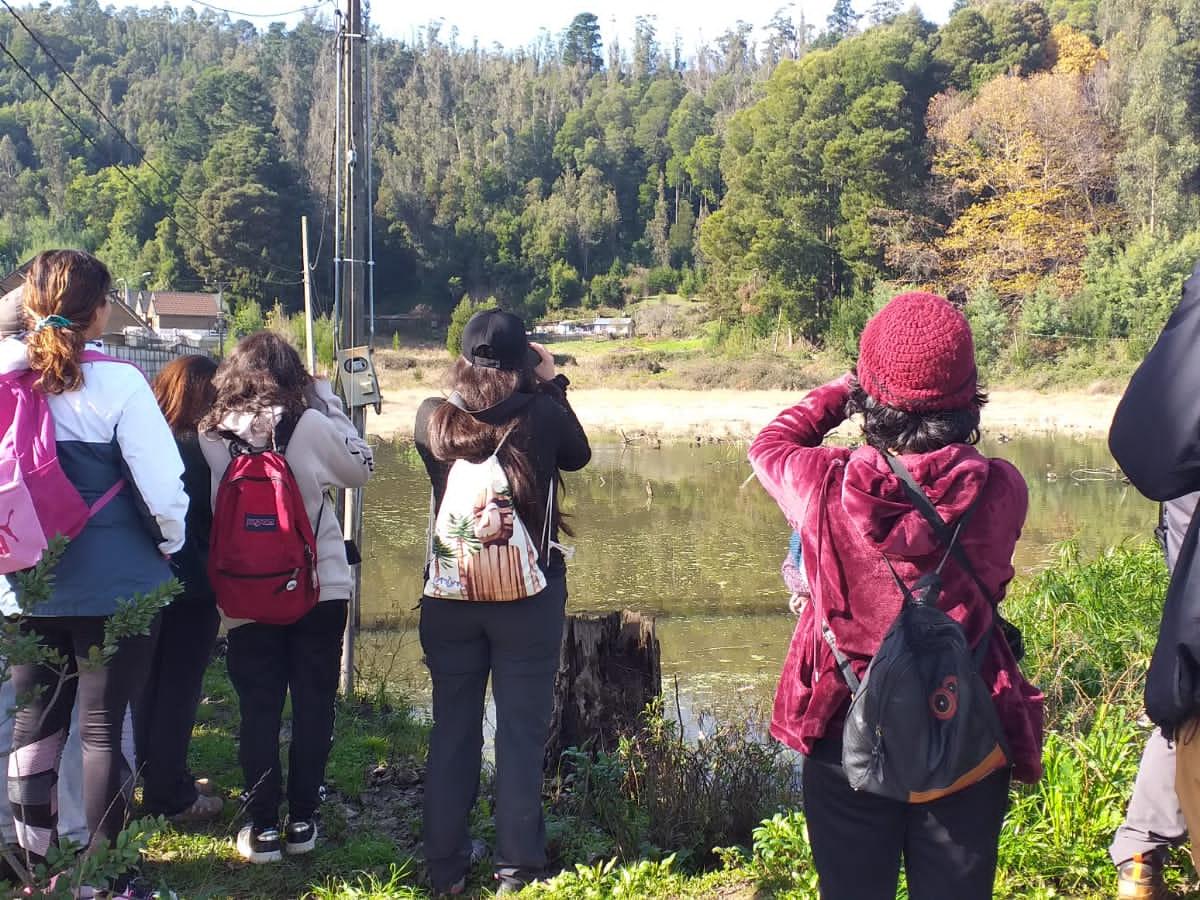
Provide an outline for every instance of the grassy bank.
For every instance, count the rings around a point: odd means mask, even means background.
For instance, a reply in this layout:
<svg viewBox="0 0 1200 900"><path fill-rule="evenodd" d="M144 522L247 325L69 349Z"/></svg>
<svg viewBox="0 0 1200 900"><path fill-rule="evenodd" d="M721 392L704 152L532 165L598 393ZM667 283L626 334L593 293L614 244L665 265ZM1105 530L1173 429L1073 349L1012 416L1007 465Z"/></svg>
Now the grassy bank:
<svg viewBox="0 0 1200 900"><path fill-rule="evenodd" d="M570 775L551 782L546 797L552 863L562 874L521 894L550 900L593 900L597 898L815 898L815 881L789 760L755 740L756 727L708 727L700 744L685 744L662 719L650 718L647 730L593 763L578 760ZM1047 692L1050 729L1046 747L1046 776L1039 785L1016 789L1002 840L997 898L1112 897L1114 876L1105 850L1123 814L1147 731L1140 717L1141 679L1153 645L1166 580L1156 547L1140 543L1119 548L1086 562L1067 546L1055 567L1015 585L1007 612L1026 631L1028 674ZM236 858L230 841L237 828L236 704L219 659L212 665L193 749L196 771L213 777L232 800L227 820L205 832L166 831L152 841L148 873L187 897L426 898L419 844L422 761L426 731L419 714L380 695L341 707L329 771L330 795L324 807L324 839L319 853L275 866L249 867ZM1190 865L1181 855L1170 879L1185 896L1197 886ZM486 776L478 813L478 833L490 839L490 790ZM488 896L485 870L472 881L471 896Z"/></svg>

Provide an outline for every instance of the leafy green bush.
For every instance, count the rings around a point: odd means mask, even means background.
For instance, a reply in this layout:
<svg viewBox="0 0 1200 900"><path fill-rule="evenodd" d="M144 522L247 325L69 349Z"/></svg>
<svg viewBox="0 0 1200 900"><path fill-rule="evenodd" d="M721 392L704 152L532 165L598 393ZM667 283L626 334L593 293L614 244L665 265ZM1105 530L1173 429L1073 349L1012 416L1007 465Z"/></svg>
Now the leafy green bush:
<svg viewBox="0 0 1200 900"><path fill-rule="evenodd" d="M594 308L603 307L620 307L624 305L625 301L623 282L623 276L618 263L614 262L613 267L608 273L595 275L591 280L588 291L589 306Z"/></svg>
<svg viewBox="0 0 1200 900"><path fill-rule="evenodd" d="M680 280L680 272L668 266L659 266L651 269L646 273L645 289L648 295L671 294L677 291Z"/></svg>
<svg viewBox="0 0 1200 900"><path fill-rule="evenodd" d="M265 326L265 319L261 305L256 300L247 300L238 304L229 322L229 329L234 338L238 339L257 332L263 330Z"/></svg>
<svg viewBox="0 0 1200 900"><path fill-rule="evenodd" d="M1033 578L1017 583L1004 605L1007 615L1025 631L1027 655L1024 667L1030 679L1046 692L1052 718L1062 724L1079 715L1088 716L1099 702L1117 702L1127 696L1139 704L1140 686L1154 646L1167 584L1167 571L1156 543L1146 541L1113 548L1085 564L1081 562L1077 544L1062 544L1058 563Z"/></svg>
<svg viewBox="0 0 1200 900"><path fill-rule="evenodd" d="M1175 240L1166 240L1160 235L1147 230L1138 233L1123 246L1113 236L1100 239L1093 244L1084 266L1084 284L1079 303L1086 309L1096 336L1129 338L1129 358L1140 360L1153 343L1179 299L1183 282L1200 256L1200 230L1192 231Z"/></svg>
<svg viewBox="0 0 1200 900"><path fill-rule="evenodd" d="M622 859L673 852L684 865L695 866L709 861L714 848L748 843L757 824L766 816L798 803L792 764L781 747L751 726L700 722L702 737L693 744L683 739L676 722L662 717L661 701L646 710L642 729L622 739L615 753L590 754L575 750L569 755L560 807L572 815L597 821L612 838Z"/></svg>
<svg viewBox="0 0 1200 900"><path fill-rule="evenodd" d="M1002 305L998 294L987 285L971 294L964 311L970 323L974 339L977 363L985 372L991 370L997 363L1010 335L1010 325L1008 316Z"/></svg>
<svg viewBox="0 0 1200 900"><path fill-rule="evenodd" d="M570 263L560 259L551 263L548 273L549 281L549 293L548 304L550 308L554 309L577 304L583 294L583 285L578 271Z"/></svg>
<svg viewBox="0 0 1200 900"><path fill-rule="evenodd" d="M464 295L452 313L447 333L446 346L449 353L452 357L458 357L462 352L462 335L467 323L476 313L486 309L498 308L498 301L493 297L476 302L468 295Z"/></svg>

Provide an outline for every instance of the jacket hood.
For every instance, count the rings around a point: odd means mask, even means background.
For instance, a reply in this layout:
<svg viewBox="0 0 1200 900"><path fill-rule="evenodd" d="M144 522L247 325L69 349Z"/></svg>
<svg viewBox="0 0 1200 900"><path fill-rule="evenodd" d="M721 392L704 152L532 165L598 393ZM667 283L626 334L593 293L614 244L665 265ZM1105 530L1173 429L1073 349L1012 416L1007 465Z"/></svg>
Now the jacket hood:
<svg viewBox="0 0 1200 900"><path fill-rule="evenodd" d="M27 350L23 341L16 337L8 337L0 341L0 375L7 375L27 370L29 366Z"/></svg>
<svg viewBox="0 0 1200 900"><path fill-rule="evenodd" d="M271 444L275 428L283 414L283 407L274 407L266 409L253 411L231 411L222 419L217 428L218 433L231 433L245 443L253 447L266 447Z"/></svg>
<svg viewBox="0 0 1200 900"><path fill-rule="evenodd" d="M904 487L881 454L873 448L863 447L855 451L847 461L842 496L843 509L866 541L882 552L904 558L927 556L942 547L933 529L905 494ZM925 492L943 519L952 523L963 515L985 488L990 470L989 461L971 445L955 444L927 454L900 456L902 462Z"/></svg>

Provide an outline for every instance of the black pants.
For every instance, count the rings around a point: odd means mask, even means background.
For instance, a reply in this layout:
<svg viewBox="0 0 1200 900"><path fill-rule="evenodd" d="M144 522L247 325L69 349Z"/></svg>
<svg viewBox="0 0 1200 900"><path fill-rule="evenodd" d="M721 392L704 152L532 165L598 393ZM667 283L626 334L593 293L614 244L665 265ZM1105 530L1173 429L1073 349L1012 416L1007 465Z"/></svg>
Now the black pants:
<svg viewBox="0 0 1200 900"><path fill-rule="evenodd" d="M287 798L292 821L311 820L316 813L332 739L343 635L347 618L348 600L323 601L297 622L287 626L250 623L229 631L227 663L231 680L238 694L241 720L239 754L249 798L249 815L254 826L269 827L278 823L282 786L279 741L282 712L288 690L292 699L292 737L289 755Z"/></svg>
<svg viewBox="0 0 1200 900"><path fill-rule="evenodd" d="M15 695L28 701L16 714L9 765L8 791L20 846L42 858L53 840L57 822L57 788L59 763L71 722L73 708L78 701L83 760L83 796L86 818L93 845L111 843L126 823L133 774L122 752L121 739L126 710L143 689L157 635L158 618L149 635L123 638L113 659L101 668L80 665L92 648L102 646L106 617L30 617L23 627L39 636L44 645L59 652L66 661L65 673L46 666L18 665L11 670Z"/></svg>
<svg viewBox="0 0 1200 900"><path fill-rule="evenodd" d="M908 804L851 789L839 764L812 757L805 760L802 777L804 807L822 900L895 900L902 856L911 900L991 900L999 838L1008 803L1009 770L999 771L968 789L927 804Z"/></svg>
<svg viewBox="0 0 1200 900"><path fill-rule="evenodd" d="M187 755L202 689L204 673L211 656L220 621L214 597L180 597L163 610L158 640L144 689L133 708L136 759L143 778L143 804L146 814L170 816L187 810L197 799L195 779L188 767Z"/></svg>
<svg viewBox="0 0 1200 900"><path fill-rule="evenodd" d="M424 848L433 888L443 892L468 871L470 851L468 820L478 792L482 749L486 686L490 672L496 709L495 872L503 878L526 880L541 873L546 864L545 831L542 810L543 761L552 707L554 678L558 667L567 592L564 577L552 577L546 590L534 597L510 603L477 603L424 598L421 607L420 638L433 683L433 721L425 785Z"/></svg>

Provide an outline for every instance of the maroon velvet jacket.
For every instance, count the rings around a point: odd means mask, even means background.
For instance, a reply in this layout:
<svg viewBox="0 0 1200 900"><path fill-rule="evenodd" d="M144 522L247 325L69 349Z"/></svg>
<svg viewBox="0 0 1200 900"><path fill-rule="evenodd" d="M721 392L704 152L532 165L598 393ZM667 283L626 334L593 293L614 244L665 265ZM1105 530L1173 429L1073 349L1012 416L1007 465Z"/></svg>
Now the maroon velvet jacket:
<svg viewBox="0 0 1200 900"><path fill-rule="evenodd" d="M802 753L810 753L816 740L840 730L849 704L849 692L819 631L818 607L824 611L842 649L860 677L899 611L902 598L886 566L885 552L907 584L936 567L944 553L931 527L905 496L904 489L880 453L869 447L853 449L820 446L826 434L844 421L850 381L848 376L811 392L800 404L782 413L757 436L748 453L757 477L801 535L804 563L815 595L797 624L776 694L771 732L777 739ZM959 540L991 597L983 598L974 582L952 558L943 571L942 609L962 624L973 646L993 627L993 604L1001 600L1015 572L1011 560L1027 513L1028 489L1020 473L1006 461L987 459L970 445L956 444L928 454L902 456L902 460L945 520L953 525L978 497L979 501ZM1010 743L1016 780L1033 782L1041 778L1044 696L1025 680L1004 638L994 631L982 669Z"/></svg>

